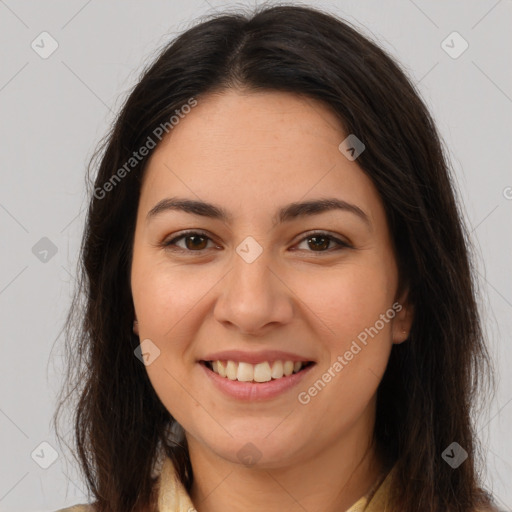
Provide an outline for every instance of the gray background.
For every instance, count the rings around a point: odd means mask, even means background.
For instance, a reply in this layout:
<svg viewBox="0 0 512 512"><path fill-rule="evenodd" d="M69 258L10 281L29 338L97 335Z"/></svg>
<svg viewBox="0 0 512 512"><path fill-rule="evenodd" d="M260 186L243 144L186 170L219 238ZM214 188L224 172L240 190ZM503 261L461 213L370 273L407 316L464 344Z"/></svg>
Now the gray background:
<svg viewBox="0 0 512 512"><path fill-rule="evenodd" d="M0 0L0 213L1 239L0 302L2 357L0 361L0 511L48 511L86 500L85 486L67 452L57 444L50 422L62 373L62 327L72 291L76 259L84 218L85 197L84 176L86 163L148 58L172 37L191 26L198 16L250 3L206 1L30 1ZM512 388L511 383L512 281L510 276L512 219L511 131L512 93L512 1L504 0L427 2L418 0L396 0L391 2L331 0L314 3L353 22L395 56L415 82L434 115L449 152L472 238L477 248L482 307L490 348L500 376L498 393L479 423L479 432L488 455L486 480L504 509L512 509ZM441 44L455 30L470 44L458 58L451 57ZM48 52L50 40L40 41L44 30L59 44L56 51L44 60L31 46L33 41ZM452 54L462 48L461 41L451 38ZM58 458L46 470L39 465L51 463L54 449ZM52 246L56 254L40 252Z"/></svg>

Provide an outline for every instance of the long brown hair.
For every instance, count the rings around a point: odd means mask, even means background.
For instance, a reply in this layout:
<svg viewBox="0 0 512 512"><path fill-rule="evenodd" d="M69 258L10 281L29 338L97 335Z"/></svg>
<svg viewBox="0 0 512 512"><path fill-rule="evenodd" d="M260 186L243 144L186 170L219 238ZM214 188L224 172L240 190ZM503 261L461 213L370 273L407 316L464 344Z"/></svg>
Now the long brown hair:
<svg viewBox="0 0 512 512"><path fill-rule="evenodd" d="M347 133L354 133L367 147L356 161L371 179L383 200L397 254L401 286L407 285L416 316L407 342L393 347L388 366L378 391L375 439L395 465L394 506L402 512L472 511L486 496L478 483L479 452L473 422L474 400L492 374L476 302L476 281L470 255L470 239L457 203L450 170L434 122L413 84L390 56L344 21L316 9L299 6L279 6L258 9L249 15L235 14L218 15L188 30L164 48L138 81L88 168L96 171L81 248L77 289L66 323L69 363L66 384L54 420L64 404L75 397L74 438L79 461L96 502L98 512L148 510L154 489L153 470L160 450L171 457L188 491L194 478L185 443L170 441L169 428L175 421L154 392L144 366L134 354L140 340L131 332L134 313L130 284L132 246L141 181L149 155L128 170L126 163L156 130L194 97L199 103L205 94L238 87L248 90L287 91L322 101L338 116ZM455 441L470 455L456 470L443 460L442 452Z"/></svg>

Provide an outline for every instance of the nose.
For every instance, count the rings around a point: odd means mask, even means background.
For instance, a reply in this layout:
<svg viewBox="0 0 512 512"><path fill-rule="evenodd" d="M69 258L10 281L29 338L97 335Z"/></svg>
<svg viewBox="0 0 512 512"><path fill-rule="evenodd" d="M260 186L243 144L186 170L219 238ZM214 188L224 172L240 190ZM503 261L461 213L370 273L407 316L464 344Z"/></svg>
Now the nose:
<svg viewBox="0 0 512 512"><path fill-rule="evenodd" d="M289 323L293 317L294 312L293 301L293 292L285 282L284 275L280 275L279 265L272 261L267 251L263 250L262 254L255 260L249 263L237 254L234 255L232 270L225 276L214 310L214 315L217 321L236 329L242 334L263 335L271 325L275 327Z"/></svg>

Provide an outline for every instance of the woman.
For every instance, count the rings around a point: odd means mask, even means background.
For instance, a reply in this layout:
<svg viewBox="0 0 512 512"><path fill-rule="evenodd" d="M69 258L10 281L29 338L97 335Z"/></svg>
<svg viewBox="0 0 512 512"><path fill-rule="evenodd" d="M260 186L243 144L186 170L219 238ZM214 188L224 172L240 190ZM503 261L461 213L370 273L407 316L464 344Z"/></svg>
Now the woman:
<svg viewBox="0 0 512 512"><path fill-rule="evenodd" d="M235 510L461 512L493 509L477 478L478 454L471 418L474 396L489 366L476 304L467 235L455 199L449 170L434 123L414 87L391 58L346 23L314 9L292 6L261 9L250 17L227 14L199 24L173 41L147 70L130 95L104 145L92 195L81 253L83 308L77 295L68 319L69 337L77 342L70 368L86 369L74 390L79 394L75 426L77 453L95 498L94 511L200 511Z"/></svg>

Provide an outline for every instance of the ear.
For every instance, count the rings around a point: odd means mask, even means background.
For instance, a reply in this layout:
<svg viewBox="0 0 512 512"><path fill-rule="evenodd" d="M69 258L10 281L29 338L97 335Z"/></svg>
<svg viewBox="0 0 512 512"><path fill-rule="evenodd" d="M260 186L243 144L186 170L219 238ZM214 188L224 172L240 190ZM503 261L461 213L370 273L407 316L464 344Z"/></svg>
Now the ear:
<svg viewBox="0 0 512 512"><path fill-rule="evenodd" d="M392 308L397 312L393 320L392 331L392 339L394 344L400 344L407 340L409 336L414 318L414 306L408 301L409 289L408 286L401 295L395 302Z"/></svg>
<svg viewBox="0 0 512 512"><path fill-rule="evenodd" d="M139 335L138 322L135 316L135 320L133 322L133 330L134 334Z"/></svg>

